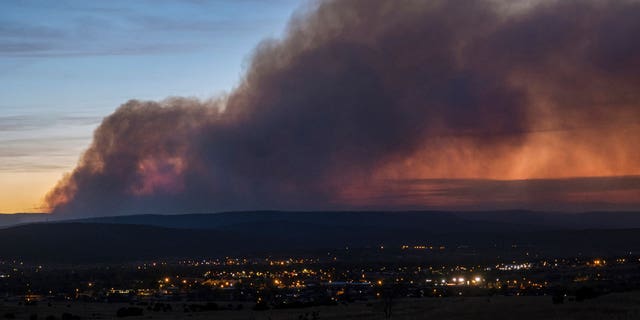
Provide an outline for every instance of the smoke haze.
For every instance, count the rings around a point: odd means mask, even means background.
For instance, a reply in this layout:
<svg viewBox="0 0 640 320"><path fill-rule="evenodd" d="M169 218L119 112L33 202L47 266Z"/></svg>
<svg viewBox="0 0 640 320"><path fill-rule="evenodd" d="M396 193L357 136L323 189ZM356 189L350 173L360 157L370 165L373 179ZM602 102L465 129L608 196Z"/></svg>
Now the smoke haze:
<svg viewBox="0 0 640 320"><path fill-rule="evenodd" d="M640 147L640 3L636 1L478 1L344 0L313 3L293 16L284 39L263 41L256 49L243 79L227 96L205 101L176 97L158 102L132 100L122 105L95 130L93 142L74 169L50 191L45 200L52 213L83 216L154 212L184 212L259 209L303 210L349 208L543 208L553 210L640 209Z"/></svg>

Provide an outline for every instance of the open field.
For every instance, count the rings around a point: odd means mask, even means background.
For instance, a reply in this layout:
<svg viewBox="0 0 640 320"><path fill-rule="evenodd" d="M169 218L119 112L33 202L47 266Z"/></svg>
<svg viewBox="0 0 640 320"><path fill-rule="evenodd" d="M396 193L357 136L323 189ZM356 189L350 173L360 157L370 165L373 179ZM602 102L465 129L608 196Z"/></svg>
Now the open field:
<svg viewBox="0 0 640 320"><path fill-rule="evenodd" d="M640 292L610 294L582 302L567 301L563 304L553 305L549 296L533 297L521 297L513 296L442 298L414 299L399 300L393 305L391 319L405 320L414 319L517 319L521 320L534 319L640 319ZM182 302L172 302L172 312L155 312L144 309L144 315L125 319L199 319L280 320L313 319L312 313L317 312L318 319L385 319L383 302L379 301L358 302L345 305L314 307L299 309L256 311L250 309L251 305L245 304L243 310L232 310L197 312L184 312ZM74 302L70 304L54 303L49 307L46 302L35 306L26 306L11 302L5 302L0 306L1 316L6 318L14 315L16 319L30 319L31 315L38 314L37 319L45 319L51 315L60 320L64 312L84 319L107 319L116 318L116 313L119 308L131 306L127 304L88 303Z"/></svg>

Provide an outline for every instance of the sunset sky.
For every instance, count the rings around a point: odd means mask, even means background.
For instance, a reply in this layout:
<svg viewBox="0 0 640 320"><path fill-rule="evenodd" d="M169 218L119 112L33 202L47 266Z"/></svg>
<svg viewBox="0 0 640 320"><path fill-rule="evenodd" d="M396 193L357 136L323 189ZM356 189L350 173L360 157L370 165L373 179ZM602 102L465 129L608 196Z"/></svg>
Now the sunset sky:
<svg viewBox="0 0 640 320"><path fill-rule="evenodd" d="M188 96L207 98L232 89L237 83L255 46L265 38L281 36L289 17L299 5L300 0L254 1L221 0L217 1L3 1L0 5L0 130L0 212L40 212L43 197L65 173L73 169L81 154L89 145L93 131L104 117L113 112L117 106L132 98L156 100L172 96Z"/></svg>
<svg viewBox="0 0 640 320"><path fill-rule="evenodd" d="M163 1L24 1L0 3L0 203L0 212L50 212L71 217L144 213L208 212L226 210L438 209L457 210L526 209L555 211L640 210L640 41L640 1L589 0L471 1L418 0L270 1L245 0Z"/></svg>

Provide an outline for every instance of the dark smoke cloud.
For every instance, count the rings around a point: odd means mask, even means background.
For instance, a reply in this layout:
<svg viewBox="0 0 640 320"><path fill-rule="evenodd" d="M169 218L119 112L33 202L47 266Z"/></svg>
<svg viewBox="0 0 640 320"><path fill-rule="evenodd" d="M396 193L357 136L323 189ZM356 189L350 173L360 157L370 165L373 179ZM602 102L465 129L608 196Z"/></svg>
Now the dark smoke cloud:
<svg viewBox="0 0 640 320"><path fill-rule="evenodd" d="M383 206L380 202L360 203L376 192L401 209L407 188L386 186L389 180L445 179L498 179L563 178L575 176L619 176L640 174L640 152L635 144L640 128L640 4L635 1L418 1L347 0L317 2L292 18L285 38L260 43L243 80L229 95L210 101L174 98L159 102L129 101L104 120L78 166L47 195L47 202L55 214L97 215L142 212L176 212L255 209L320 209ZM466 194L459 187L460 195L434 199L427 193L421 200L425 207L450 204ZM575 182L558 189L555 198L569 197ZM533 194L515 205L527 206L539 200ZM629 195L640 196L636 188Z"/></svg>

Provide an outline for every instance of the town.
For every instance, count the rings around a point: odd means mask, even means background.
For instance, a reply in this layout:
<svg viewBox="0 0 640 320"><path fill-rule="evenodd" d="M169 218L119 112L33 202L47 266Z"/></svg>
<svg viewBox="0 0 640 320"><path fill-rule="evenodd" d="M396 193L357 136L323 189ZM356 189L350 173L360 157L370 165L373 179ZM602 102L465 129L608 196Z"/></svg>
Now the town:
<svg viewBox="0 0 640 320"><path fill-rule="evenodd" d="M216 259L156 261L118 265L84 265L80 267L67 265L34 265L16 261L3 261L0 265L0 293L5 303L24 305L63 303L78 301L93 303L127 303L147 306L160 301L170 306L190 302L209 302L209 308L254 309L298 308L321 305L334 305L353 302L411 298L432 298L458 296L549 296L549 303L561 303L565 300L584 300L608 293L627 291L640 288L640 257L632 254L620 257L583 257L525 260L496 261L488 264L431 264L426 261L417 261L404 253L415 250L425 250L429 247L407 245L391 251L384 261L364 261L330 253L323 256L250 258L244 257L227 257Z"/></svg>

